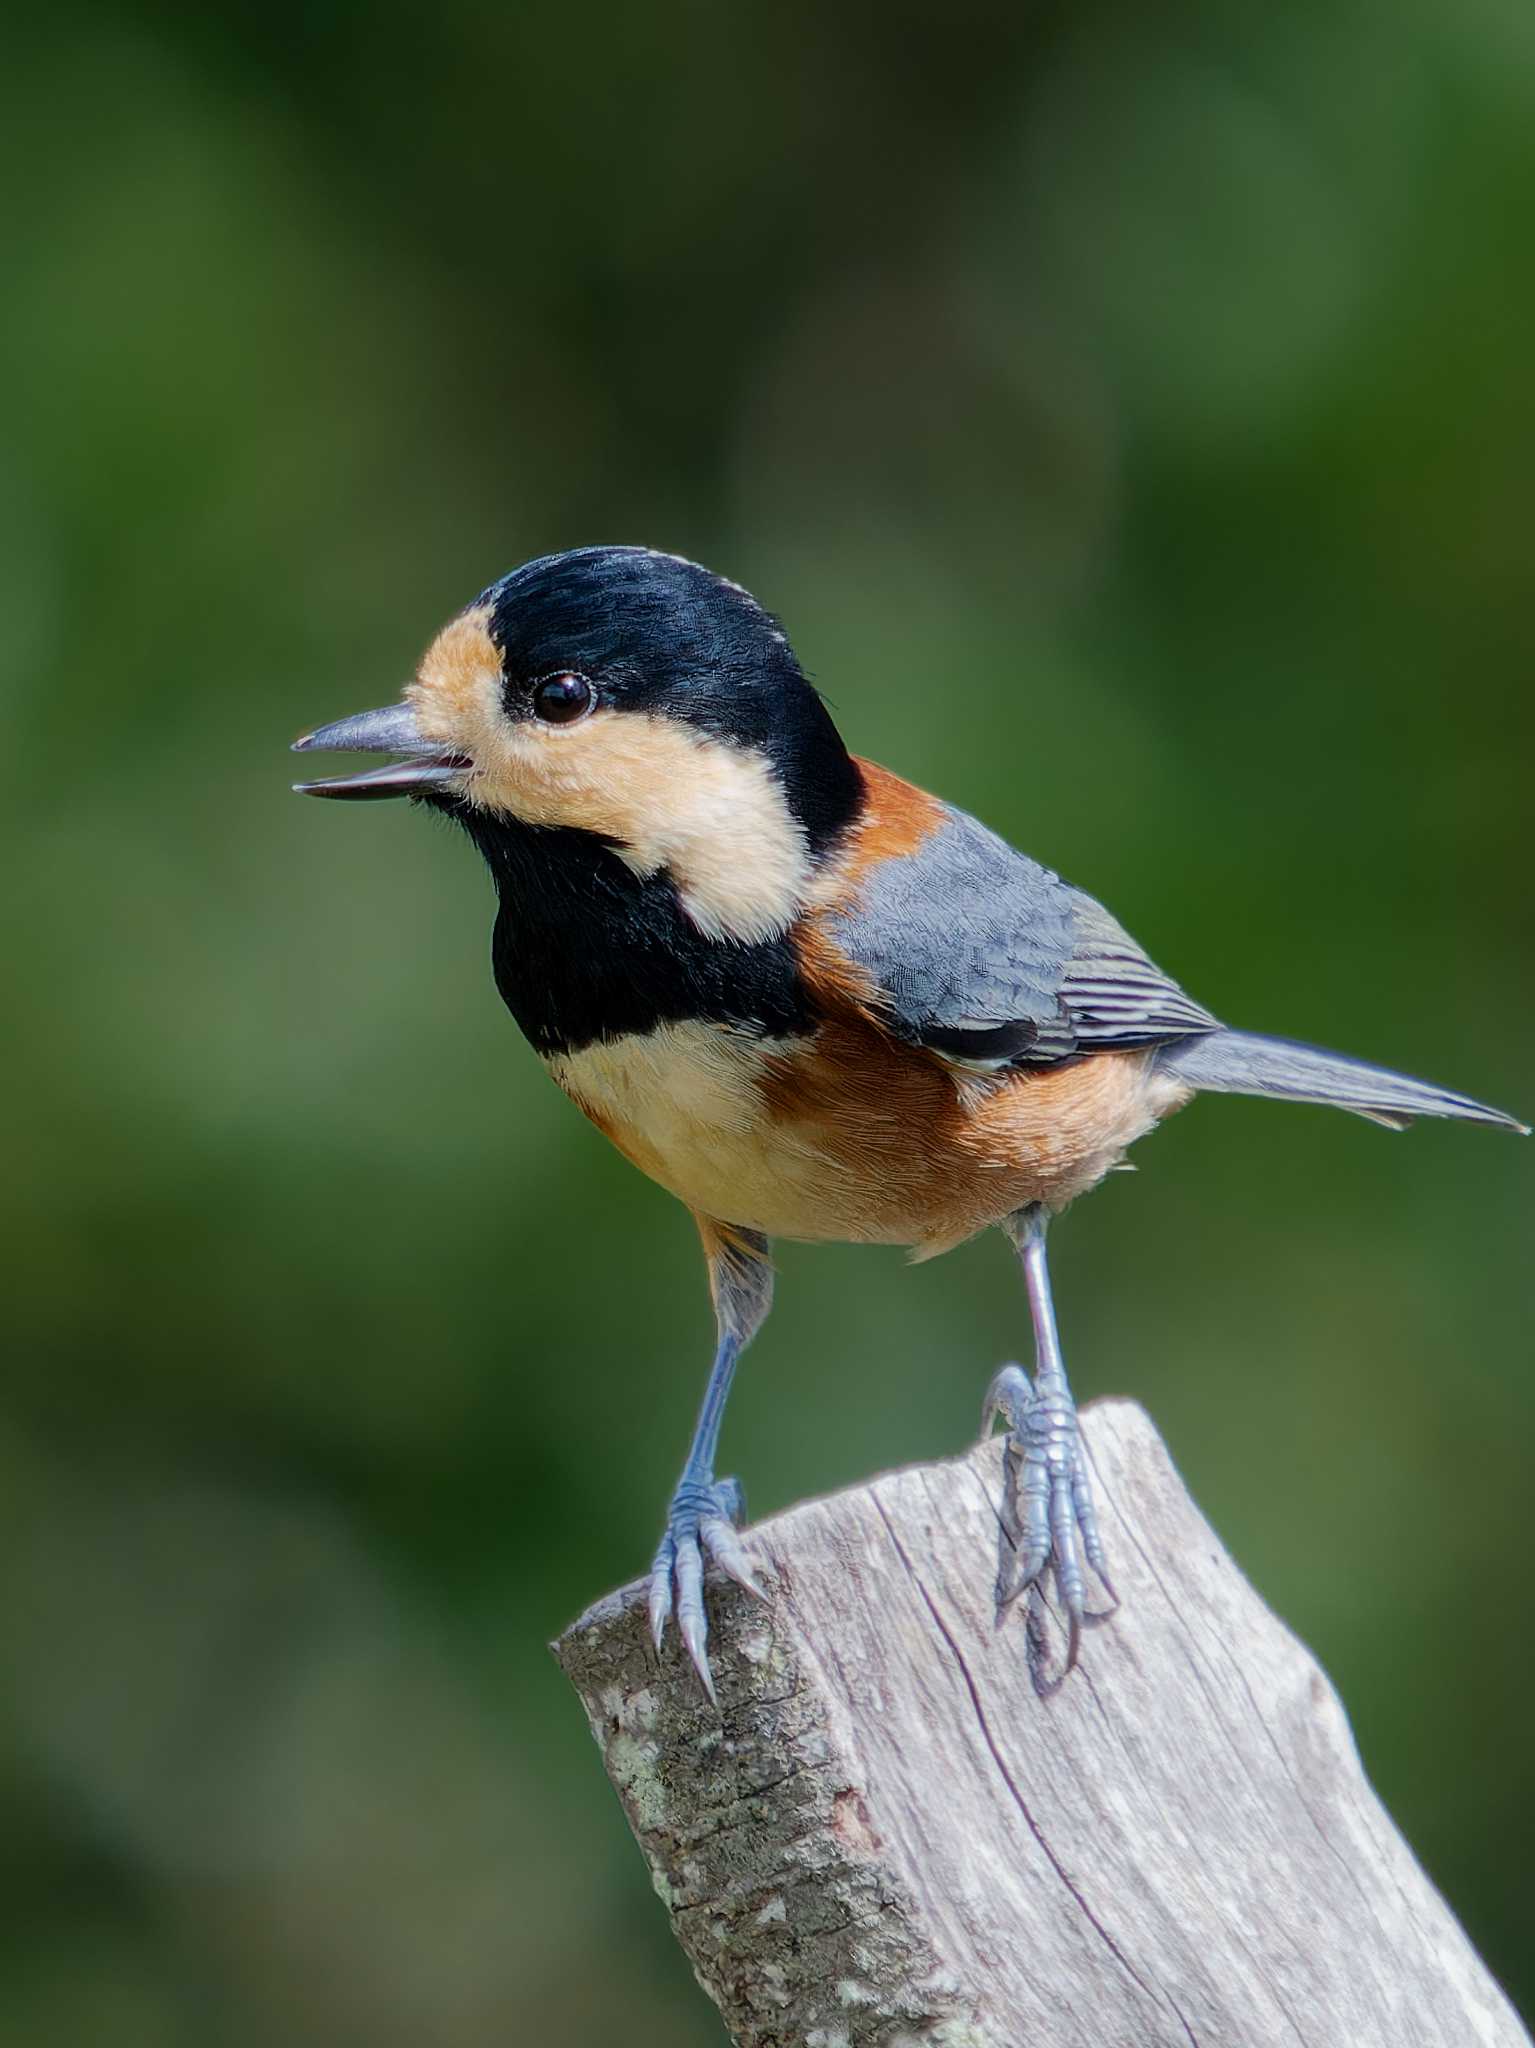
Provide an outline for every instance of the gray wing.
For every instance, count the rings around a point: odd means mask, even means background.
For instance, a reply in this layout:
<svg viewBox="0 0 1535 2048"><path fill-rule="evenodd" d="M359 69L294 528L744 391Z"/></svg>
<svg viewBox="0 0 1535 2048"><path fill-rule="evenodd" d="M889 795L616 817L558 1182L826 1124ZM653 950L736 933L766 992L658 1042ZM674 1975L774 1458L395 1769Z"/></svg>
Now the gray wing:
<svg viewBox="0 0 1535 2048"><path fill-rule="evenodd" d="M860 899L832 917L831 930L840 947L880 986L891 1028L901 1037L961 1063L986 1067L1047 1064L1087 1053L1148 1046L1217 1028L1217 1021L1159 970L1101 905L1025 856L962 811L950 810L945 824L912 854L883 861L865 880Z"/></svg>

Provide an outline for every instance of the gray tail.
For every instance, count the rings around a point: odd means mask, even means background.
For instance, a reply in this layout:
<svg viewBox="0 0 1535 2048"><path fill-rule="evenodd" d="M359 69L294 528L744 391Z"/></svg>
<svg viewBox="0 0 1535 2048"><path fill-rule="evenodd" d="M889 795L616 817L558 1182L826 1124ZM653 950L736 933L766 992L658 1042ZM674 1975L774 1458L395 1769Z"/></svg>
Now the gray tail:
<svg viewBox="0 0 1535 2048"><path fill-rule="evenodd" d="M1350 1057L1294 1041L1221 1028L1207 1034L1185 1038L1161 1048L1161 1063L1196 1089L1247 1094L1340 1107L1394 1129L1406 1129L1417 1116L1444 1117L1509 1128L1529 1135L1529 1127L1510 1115L1443 1088Z"/></svg>

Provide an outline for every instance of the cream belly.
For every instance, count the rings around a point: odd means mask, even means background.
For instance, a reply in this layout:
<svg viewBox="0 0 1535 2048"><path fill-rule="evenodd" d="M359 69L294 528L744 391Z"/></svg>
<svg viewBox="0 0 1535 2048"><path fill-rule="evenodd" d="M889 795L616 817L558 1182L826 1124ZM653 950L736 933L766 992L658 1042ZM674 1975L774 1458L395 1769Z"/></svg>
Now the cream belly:
<svg viewBox="0 0 1535 2048"><path fill-rule="evenodd" d="M545 1062L557 1083L633 1163L701 1215L787 1237L842 1236L834 1218L815 1228L825 1206L822 1190L834 1168L807 1133L773 1119L763 1085L767 1067L774 1058L792 1057L792 1046L711 1023L666 1024L649 1033L596 1044Z"/></svg>
<svg viewBox="0 0 1535 2048"><path fill-rule="evenodd" d="M978 1078L860 1027L827 1026L813 1038L771 1041L715 1024L687 1021L548 1060L555 1080L630 1160L699 1214L784 1238L910 1244L929 1254L949 1248L1032 1201L1059 1207L1094 1185L1132 1142L1189 1097L1142 1052L1104 1055L1037 1072Z"/></svg>

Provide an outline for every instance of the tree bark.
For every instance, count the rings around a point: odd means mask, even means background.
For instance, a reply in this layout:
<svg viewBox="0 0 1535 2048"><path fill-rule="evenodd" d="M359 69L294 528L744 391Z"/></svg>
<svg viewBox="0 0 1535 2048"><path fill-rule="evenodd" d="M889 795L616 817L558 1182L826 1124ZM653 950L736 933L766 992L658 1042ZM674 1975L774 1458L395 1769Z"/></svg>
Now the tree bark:
<svg viewBox="0 0 1535 2048"><path fill-rule="evenodd" d="M1144 1411L1118 1401L1093 1405L1082 1418L1122 1610L1084 1639L1082 1664L1049 1699L1032 1684L1022 1604L998 1621L994 1589L1007 1549L1002 1441L793 1509L752 1530L748 1547L770 1597L762 1604L721 1579L710 1586L716 1713L671 1634L657 1661L637 1585L600 1601L553 1646L576 1689L675 1931L738 2048L1150 2048L1258 2048L1291 2041L1313 2048L1515 2048L1529 2037L1365 1781L1340 1702L1312 1658L1249 1588L1188 1496Z"/></svg>

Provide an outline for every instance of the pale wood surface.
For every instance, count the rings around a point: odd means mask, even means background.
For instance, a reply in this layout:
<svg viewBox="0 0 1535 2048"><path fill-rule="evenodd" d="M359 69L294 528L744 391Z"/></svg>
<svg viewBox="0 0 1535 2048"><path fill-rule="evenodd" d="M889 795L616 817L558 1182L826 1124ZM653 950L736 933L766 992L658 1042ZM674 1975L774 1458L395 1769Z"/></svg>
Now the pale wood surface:
<svg viewBox="0 0 1535 2048"><path fill-rule="evenodd" d="M710 1709L672 1638L656 1663L637 1586L601 1601L554 1646L576 1688L677 1935L740 2048L1023 2048L1143 2048L1143 2044L1244 2048L1292 2042L1315 2048L1515 2048L1529 2038L1365 1781L1339 1700L1308 1653L1258 1600L1187 1495L1150 1421L1136 1405L1113 1401L1083 1414L1123 1611L1084 1639L1084 1666L1048 1701L1034 1694L1019 1609L998 1629L994 1606L1002 1477L1000 1439L955 1462L908 1470L780 1515L750 1532L750 1552L772 1596L765 1606L721 1581L709 1589L720 1712Z"/></svg>

